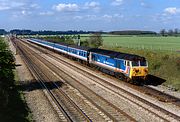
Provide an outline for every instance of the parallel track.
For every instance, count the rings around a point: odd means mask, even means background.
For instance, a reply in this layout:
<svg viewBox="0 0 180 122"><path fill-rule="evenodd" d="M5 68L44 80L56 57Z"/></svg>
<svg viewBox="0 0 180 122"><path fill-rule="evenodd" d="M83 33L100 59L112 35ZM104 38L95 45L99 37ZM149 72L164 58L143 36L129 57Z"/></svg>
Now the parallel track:
<svg viewBox="0 0 180 122"><path fill-rule="evenodd" d="M106 100L102 97L97 94L86 86L81 83L73 77L66 72L61 69L46 59L42 57L38 54L35 52L31 50L31 53L42 62L47 65L48 68L52 70L65 81L72 86L78 89L80 93L100 110L108 116L111 120L116 121L135 121L134 119L117 107L115 106L111 103ZM73 82L68 82L70 81L75 81ZM64 77L61 77L62 76Z"/></svg>
<svg viewBox="0 0 180 122"><path fill-rule="evenodd" d="M28 53L28 50L21 45L20 47L19 44L16 43L15 45L16 45L19 51L19 52L23 58L26 64L28 65L29 69L33 75L35 77L36 77L40 84L48 93L51 98L52 101L51 102L55 103L58 108L63 114L63 115L66 119L60 121L79 121L84 121L91 122L91 119L75 104L54 82L48 83L51 85L47 85L47 81L49 82L53 79L48 78L45 73L41 72L43 71L39 69L38 64L34 63L34 60L38 60L36 59L33 60L33 58L34 58L31 53ZM57 90L52 90L52 88L56 89Z"/></svg>
<svg viewBox="0 0 180 122"><path fill-rule="evenodd" d="M105 80L98 77L97 76L90 73L85 70L82 69L67 62L66 62L63 60L59 58L58 57L58 61L67 65L68 63L68 66L74 69L76 69L76 71L84 75L88 75L89 79L90 78L92 77L97 79L102 81L104 83L110 85L110 86L115 88L116 89L120 90L137 99L141 101L146 104L147 104L152 107L160 111L173 118L177 120L180 120L180 117L160 107L154 104L149 102L149 101L143 99L129 92L128 92L125 90L118 87L117 86L110 83ZM164 118L158 115L152 111L150 111L150 112L166 121L169 121ZM105 86L104 87L112 91L111 89L107 87L108 86L101 83L98 84ZM57 57L54 56L50 54L48 55L50 56L56 60L57 60ZM121 95L114 90L113 91L114 92L118 94L118 95L123 96ZM147 108L143 108L145 109L149 111ZM139 105L142 107L144 106ZM130 98L129 100L131 101ZM90 75L91 77L89 77ZM94 80L93 78L92 80ZM126 99L128 99L127 97Z"/></svg>

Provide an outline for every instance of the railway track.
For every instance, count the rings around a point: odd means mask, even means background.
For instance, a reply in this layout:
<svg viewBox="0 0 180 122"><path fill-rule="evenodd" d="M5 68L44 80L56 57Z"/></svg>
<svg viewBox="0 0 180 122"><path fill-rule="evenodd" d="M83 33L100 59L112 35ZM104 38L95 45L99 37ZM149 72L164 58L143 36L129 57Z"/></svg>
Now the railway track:
<svg viewBox="0 0 180 122"><path fill-rule="evenodd" d="M100 82L99 83L99 84L106 88L107 89L108 89L119 95L120 95L120 96L125 98L125 96L123 96L117 92L115 91L118 90L122 91L124 92L131 96L148 105L149 106L153 107L154 109L152 110L151 111L141 105L138 106L140 106L145 109L145 110L150 112L162 119L162 120L167 121L170 119L166 119L158 114L152 111L155 109L164 113L165 115L169 115L165 117L167 118L171 118L173 121L173 119L176 120L180 120L179 118L180 117L176 115L158 106L154 104L149 102L149 101L143 99L138 96L136 96L133 94L128 92L123 89L120 88L115 85L112 84L101 78L100 78L97 76L91 73L87 72L87 71L82 69L67 62L65 62L62 59L58 58L58 61L65 64L66 63L66 66L68 63L68 66L80 73L84 75L87 75L87 77L91 78L91 77L96 78L94 79L90 79L96 81L102 81ZM50 54L48 55L50 56L56 60L57 60L57 57L54 56ZM113 89L108 87L107 88L107 84L112 87L113 87ZM129 101L130 101L134 103L136 103L136 102L129 99ZM139 104L138 102L137 105ZM90 77L88 76L92 76ZM128 99L127 97L126 99Z"/></svg>
<svg viewBox="0 0 180 122"><path fill-rule="evenodd" d="M84 97L99 109L100 111L99 113L103 116L108 116L104 118L106 119L104 120L111 121L135 121L134 119L124 112L117 107L112 104L106 100L102 97L98 95L93 91L86 86L82 84L77 80L69 75L60 68L58 68L52 63L48 61L44 58L39 55L35 55L36 54L38 53L34 52L31 50L33 53L35 57L39 58L38 61L39 60L45 64L49 67L49 70L53 70L53 72L57 74L59 76L64 76L58 79L62 79L73 87L76 87ZM74 82L69 82L72 81ZM38 57L42 57L40 58Z"/></svg>
<svg viewBox="0 0 180 122"><path fill-rule="evenodd" d="M42 88L46 90L46 93L48 93L48 98L49 96L51 101L50 101L54 106L54 103L57 110L58 108L57 112L59 116L61 121L70 121L68 122L75 121L84 121L91 122L91 120L76 104L62 91L56 83L52 82L51 83L52 79L51 79L41 70L40 69L38 65L39 65L39 62L35 62L37 63L34 62L38 60L34 58L31 53L28 53L28 50L25 48L24 48L18 44L17 43L17 47L26 64L28 65L29 69L33 75L40 84ZM51 90L54 89L56 90Z"/></svg>

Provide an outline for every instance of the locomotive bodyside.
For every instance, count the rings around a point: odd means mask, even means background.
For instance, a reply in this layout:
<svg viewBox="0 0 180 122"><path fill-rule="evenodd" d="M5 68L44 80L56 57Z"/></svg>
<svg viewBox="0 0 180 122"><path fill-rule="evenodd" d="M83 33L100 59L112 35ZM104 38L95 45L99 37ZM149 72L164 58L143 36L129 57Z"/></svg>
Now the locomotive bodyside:
<svg viewBox="0 0 180 122"><path fill-rule="evenodd" d="M103 68L106 69L110 70L114 75L121 79L131 80L140 79L145 79L148 73L148 68L147 63L144 57L142 57L135 55L123 53L112 51L102 49L98 49L94 48L89 50L90 52L90 56L88 57L91 57L89 61L90 64L93 64ZM136 66L135 62L139 62L138 63Z"/></svg>

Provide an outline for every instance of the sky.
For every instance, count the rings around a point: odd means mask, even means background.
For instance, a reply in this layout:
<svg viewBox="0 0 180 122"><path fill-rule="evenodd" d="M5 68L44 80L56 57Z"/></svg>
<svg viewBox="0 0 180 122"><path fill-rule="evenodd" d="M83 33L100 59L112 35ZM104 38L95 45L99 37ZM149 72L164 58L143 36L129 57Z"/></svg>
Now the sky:
<svg viewBox="0 0 180 122"><path fill-rule="evenodd" d="M71 30L97 31L132 30L146 30L155 31L159 32L159 30L164 29L169 29L180 28L180 0L0 0L0 28L7 29L5 30L18 29L45 30L58 30L62 31Z"/></svg>

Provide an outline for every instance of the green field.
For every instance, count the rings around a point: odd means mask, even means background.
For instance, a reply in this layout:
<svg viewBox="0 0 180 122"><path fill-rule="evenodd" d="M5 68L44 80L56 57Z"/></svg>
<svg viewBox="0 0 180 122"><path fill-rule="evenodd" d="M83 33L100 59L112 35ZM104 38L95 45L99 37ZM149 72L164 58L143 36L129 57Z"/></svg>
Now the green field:
<svg viewBox="0 0 180 122"><path fill-rule="evenodd" d="M148 37L130 36L122 36L102 35L104 40L103 45L105 47L123 47L132 48L141 49L158 50L175 51L180 51L180 37ZM81 39L82 41L89 37L83 37L83 35L81 35Z"/></svg>

